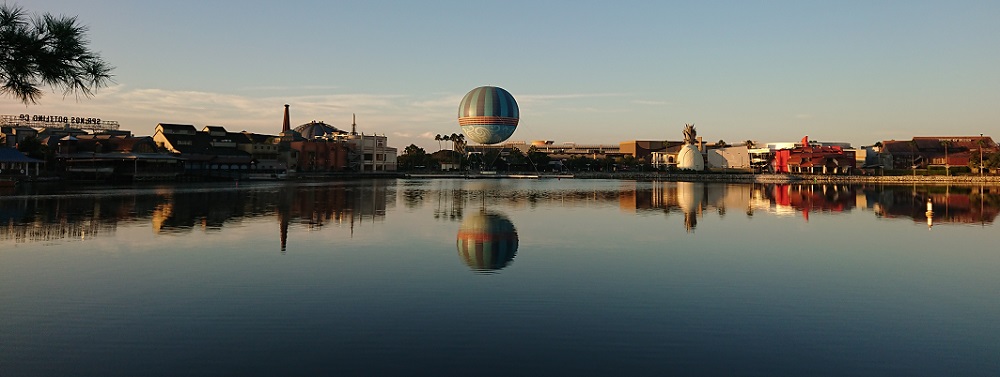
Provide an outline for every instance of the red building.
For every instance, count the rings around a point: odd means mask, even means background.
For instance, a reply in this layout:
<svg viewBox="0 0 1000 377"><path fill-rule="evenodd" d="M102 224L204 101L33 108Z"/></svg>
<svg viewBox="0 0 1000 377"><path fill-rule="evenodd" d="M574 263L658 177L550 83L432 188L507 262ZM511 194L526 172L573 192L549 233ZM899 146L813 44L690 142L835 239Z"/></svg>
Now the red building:
<svg viewBox="0 0 1000 377"><path fill-rule="evenodd" d="M291 168L301 172L336 171L340 171L347 170L349 165L348 160L348 146L346 142L335 140L328 140L319 139L315 140L299 140L290 142L291 149L298 151L297 165Z"/></svg>
<svg viewBox="0 0 1000 377"><path fill-rule="evenodd" d="M773 161L774 171L778 173L803 173L826 174L848 174L856 167L855 152L851 150L845 150L839 146L826 146L810 145L807 136L802 139L801 145L791 149L781 149L775 151Z"/></svg>

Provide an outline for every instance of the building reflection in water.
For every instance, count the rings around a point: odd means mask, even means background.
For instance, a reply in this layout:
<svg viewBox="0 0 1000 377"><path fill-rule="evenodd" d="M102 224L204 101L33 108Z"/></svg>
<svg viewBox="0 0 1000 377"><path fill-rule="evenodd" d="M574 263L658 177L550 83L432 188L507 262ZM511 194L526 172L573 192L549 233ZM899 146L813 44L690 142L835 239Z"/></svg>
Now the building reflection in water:
<svg viewBox="0 0 1000 377"><path fill-rule="evenodd" d="M376 180L372 181L360 181L352 185L323 186L323 185L301 187L294 190L281 190L282 195L277 205L277 212L280 234L280 251L286 253L289 224L298 224L312 230L316 230L327 225L348 226L353 237L355 224L367 222L379 222L384 220L388 206L392 203L389 192L392 181Z"/></svg>
<svg viewBox="0 0 1000 377"><path fill-rule="evenodd" d="M801 213L804 220L808 221L810 212L845 212L855 208L858 186L840 185L831 184L826 185L773 184L763 191L770 194L769 199L774 205L775 211L779 213Z"/></svg>
<svg viewBox="0 0 1000 377"><path fill-rule="evenodd" d="M457 248L459 256L465 264L475 271L480 272L493 272L504 268L512 262L518 249L518 235L515 227L508 217L498 212L482 210L466 217L461 223L457 236Z"/></svg>
<svg viewBox="0 0 1000 377"><path fill-rule="evenodd" d="M883 218L910 218L917 223L931 221L935 224L992 224L1000 209L1000 187L962 186L877 186L821 184L713 184L686 182L623 182L618 200L621 210L635 212L658 210L665 214L680 213L684 216L683 225L688 232L694 231L700 218L712 210L725 217L728 208L742 208L748 217L759 211L781 216L796 215L808 221L811 213L840 213L854 210L873 211L876 216ZM928 213L926 204L930 200L934 211Z"/></svg>
<svg viewBox="0 0 1000 377"><path fill-rule="evenodd" d="M204 189L167 186L151 189L121 189L110 195L55 195L7 197L0 199L0 241L32 242L113 235L120 223L146 224L147 220L156 235L185 233L197 229L207 232L220 231L226 224L238 224L246 219L275 216L278 221L280 250L285 251L288 240L288 225L299 226L314 230L331 224L350 227L353 235L354 225L363 222L378 222L384 220L387 208L392 205L391 180L366 180L346 184L250 185Z"/></svg>
<svg viewBox="0 0 1000 377"><path fill-rule="evenodd" d="M984 225L993 223L1000 211L1000 187L982 186L884 186L864 189L869 199L868 203L877 216L888 219L909 218L916 222L926 222L928 226L950 224Z"/></svg>
<svg viewBox="0 0 1000 377"><path fill-rule="evenodd" d="M780 184L725 184L682 182L644 182L626 181L590 184L578 181L565 184L539 184L539 189L500 179L480 182L461 180L360 180L350 182L273 184L232 186L177 185L153 188L99 189L82 193L0 196L0 241L31 242L113 236L120 224L150 225L153 232L160 235L190 232L196 229L206 232L218 231L227 225L253 218L275 216L280 234L276 248L285 251L289 242L289 227L300 227L315 231L329 225L350 227L352 234L356 223L381 223L398 198L407 208L432 208L436 220L459 222L469 215L468 208L496 208L578 207L615 205L623 211L639 213L658 212L669 218L676 214L683 215L682 226L689 232L695 231L702 217L715 213L722 218L733 208L749 217L758 212L801 217L808 222L810 214L868 211L883 219L907 219L924 224L992 224L1000 211L1000 186L911 186ZM927 211L928 200L932 211Z"/></svg>
<svg viewBox="0 0 1000 377"><path fill-rule="evenodd" d="M155 234L187 232L197 228L206 231L217 231L227 223L237 223L246 218L265 216L276 216L278 220L280 251L284 253L287 249L289 225L303 226L313 230L332 224L350 226L353 235L354 225L359 222L381 220L385 217L387 202L387 181L366 181L355 184L316 185L238 190L219 190L200 192L172 192L158 194L162 201L153 211L151 223Z"/></svg>

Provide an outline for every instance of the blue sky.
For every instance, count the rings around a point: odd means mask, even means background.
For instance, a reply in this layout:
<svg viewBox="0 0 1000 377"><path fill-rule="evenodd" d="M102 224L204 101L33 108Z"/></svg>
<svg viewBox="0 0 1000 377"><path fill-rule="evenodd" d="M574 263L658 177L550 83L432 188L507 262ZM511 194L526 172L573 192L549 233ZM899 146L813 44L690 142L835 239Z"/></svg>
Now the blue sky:
<svg viewBox="0 0 1000 377"><path fill-rule="evenodd" d="M706 141L795 141L808 134L811 139L869 145L878 140L940 135L1000 135L1000 1L613 1L426 1L299 2L295 1L106 1L34 0L17 3L30 12L75 15L89 27L90 45L115 67L116 85L100 90L95 98L63 98L62 92L47 92L38 105L25 106L8 97L0 101L0 113L81 116L117 120L137 135L149 135L159 122L223 126L232 131L280 133L283 104L290 104L293 125L320 119L346 130L356 112L359 131L385 133L399 149L411 143L436 151L433 135L460 132L456 119L458 103L465 93L480 85L499 85L513 94L520 105L521 121L511 140L615 144L629 139L680 140L684 123L694 123Z"/></svg>

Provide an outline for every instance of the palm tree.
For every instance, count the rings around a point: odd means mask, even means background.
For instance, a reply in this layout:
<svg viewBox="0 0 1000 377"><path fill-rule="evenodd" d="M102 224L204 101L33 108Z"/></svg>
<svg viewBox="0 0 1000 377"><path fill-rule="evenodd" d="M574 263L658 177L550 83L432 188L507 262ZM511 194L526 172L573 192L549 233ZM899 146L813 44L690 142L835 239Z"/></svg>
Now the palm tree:
<svg viewBox="0 0 1000 377"><path fill-rule="evenodd" d="M753 140L749 140L749 139L744 141L744 145L749 149L751 149L755 148L755 144Z"/></svg>
<svg viewBox="0 0 1000 377"><path fill-rule="evenodd" d="M439 151L442 149L441 144L441 142L443 139L441 134L436 134L434 140L438 141L439 145Z"/></svg>
<svg viewBox="0 0 1000 377"><path fill-rule="evenodd" d="M457 134L454 140L453 141L455 144L455 151L461 154L464 154L465 146L466 144L464 134Z"/></svg>
<svg viewBox="0 0 1000 377"><path fill-rule="evenodd" d="M941 144L944 148L945 154L945 158L946 176L950 176L950 165L948 157L948 147L953 143L949 140L941 140L940 142Z"/></svg>
<svg viewBox="0 0 1000 377"><path fill-rule="evenodd" d="M0 94L12 96L26 105L35 104L42 95L41 86L49 86L62 89L65 94L92 96L94 89L107 86L112 80L111 72L114 68L106 63L99 55L89 49L85 26L78 24L76 17L56 16L47 13L40 16L30 16L20 7L5 3L0 5L0 77Z"/></svg>

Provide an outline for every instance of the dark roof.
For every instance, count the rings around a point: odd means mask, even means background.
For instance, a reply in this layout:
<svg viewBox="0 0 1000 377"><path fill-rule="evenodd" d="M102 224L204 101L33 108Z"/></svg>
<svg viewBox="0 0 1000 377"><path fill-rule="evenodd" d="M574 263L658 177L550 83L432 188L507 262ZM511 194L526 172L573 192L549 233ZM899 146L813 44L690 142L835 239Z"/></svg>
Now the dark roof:
<svg viewBox="0 0 1000 377"><path fill-rule="evenodd" d="M333 126L322 122L313 121L309 123L298 126L294 130L299 133L306 139L314 139L329 134L346 134L348 132L340 130Z"/></svg>
<svg viewBox="0 0 1000 377"><path fill-rule="evenodd" d="M229 132L222 126L205 126L202 131L204 132L215 133L226 134Z"/></svg>
<svg viewBox="0 0 1000 377"><path fill-rule="evenodd" d="M161 123L157 125L159 126L166 132L174 132L178 131L193 132L197 131L193 125L171 124Z"/></svg>
<svg viewBox="0 0 1000 377"><path fill-rule="evenodd" d="M256 143L259 144L267 142L273 138L277 138L279 136L251 133L244 131L241 134L246 138L248 142Z"/></svg>
<svg viewBox="0 0 1000 377"><path fill-rule="evenodd" d="M39 163L43 161L36 159L28 157L21 152L13 148L4 147L0 147L0 162L30 162Z"/></svg>
<svg viewBox="0 0 1000 377"><path fill-rule="evenodd" d="M972 149L979 150L979 142L982 141L986 149L996 148L996 143L988 136L951 136L947 137L914 137L913 141L917 143L917 147L922 150L927 149L945 149L941 143L943 141L949 141L949 150Z"/></svg>
<svg viewBox="0 0 1000 377"><path fill-rule="evenodd" d="M883 141L883 153L909 154L915 152L922 153L944 151L944 146L940 143L945 140L949 141L948 152L956 152L966 150L978 150L980 140L984 142L984 150L995 150L998 148L996 143L988 136L948 136L946 137L913 137L912 140L895 140ZM914 151L914 142L916 149Z"/></svg>

